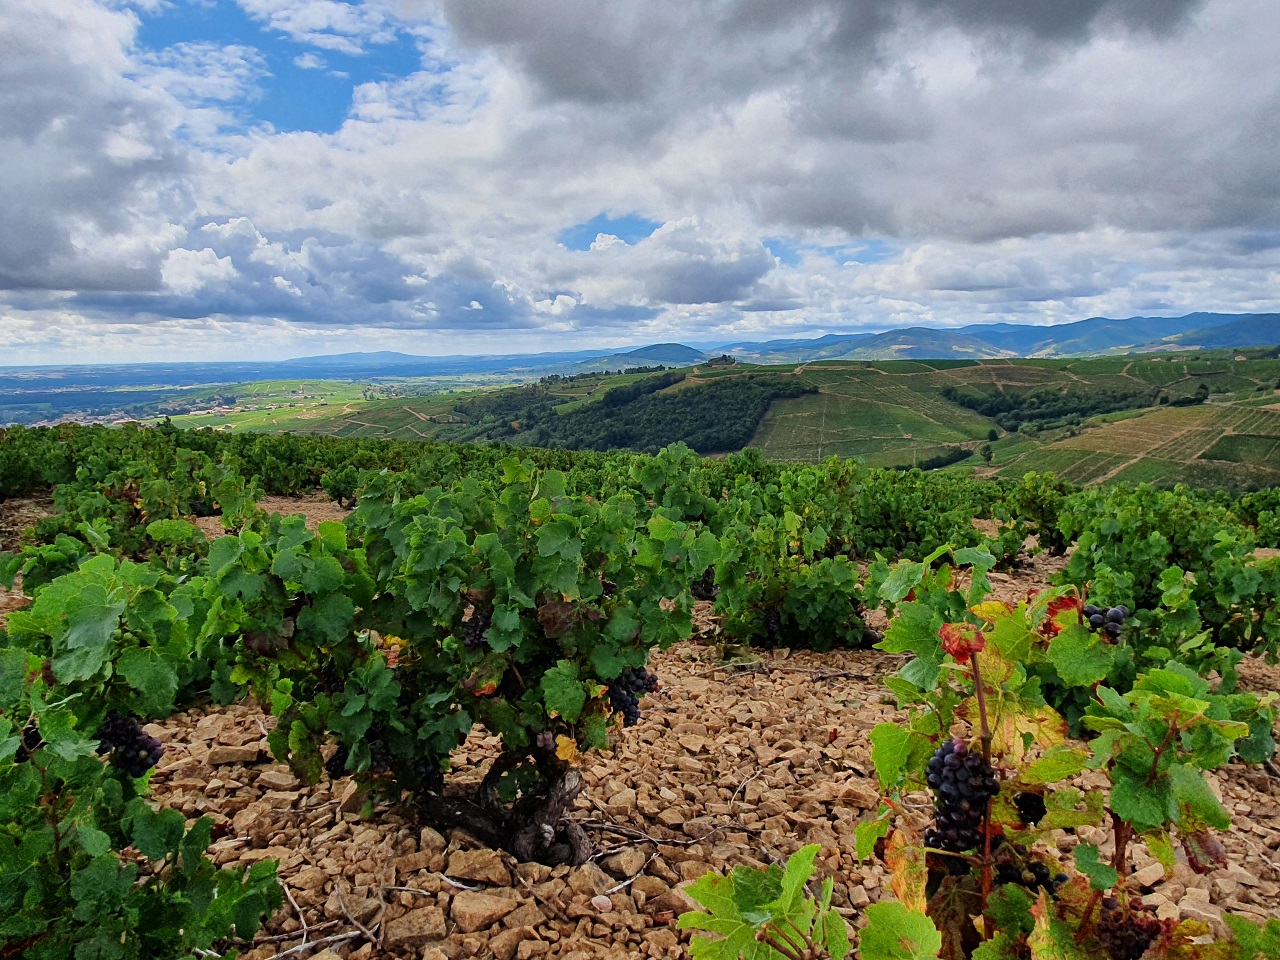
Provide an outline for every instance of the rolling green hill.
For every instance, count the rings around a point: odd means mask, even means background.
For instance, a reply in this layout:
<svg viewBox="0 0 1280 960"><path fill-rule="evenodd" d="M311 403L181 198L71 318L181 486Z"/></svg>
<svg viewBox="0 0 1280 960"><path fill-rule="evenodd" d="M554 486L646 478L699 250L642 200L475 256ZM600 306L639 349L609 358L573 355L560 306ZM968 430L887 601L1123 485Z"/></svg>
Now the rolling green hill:
<svg viewBox="0 0 1280 960"><path fill-rule="evenodd" d="M538 384L336 404L291 415L276 408L273 422L245 421L248 429L289 430L344 436L470 441L598 449L648 449L680 439L702 452L719 452L749 445L774 460L819 460L832 455L861 458L872 467L909 466L960 460L961 468L1008 476L1050 470L1080 484L1125 480L1231 488L1280 485L1280 361L1267 350L1253 350L1242 360L1235 351L1072 359L829 361L782 366L704 364L669 373L548 377ZM181 418L180 423L199 426L200 418Z"/></svg>

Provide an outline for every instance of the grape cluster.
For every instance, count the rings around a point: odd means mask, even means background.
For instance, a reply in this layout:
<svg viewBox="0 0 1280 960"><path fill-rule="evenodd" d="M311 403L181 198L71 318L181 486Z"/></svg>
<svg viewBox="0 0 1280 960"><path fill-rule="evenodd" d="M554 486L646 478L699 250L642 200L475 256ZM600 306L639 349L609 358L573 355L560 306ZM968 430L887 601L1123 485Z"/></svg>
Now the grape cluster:
<svg viewBox="0 0 1280 960"><path fill-rule="evenodd" d="M999 792L999 783L995 771L981 754L970 752L963 741L946 741L927 764L926 781L935 793L935 826L925 831L925 842L927 846L958 853L971 850L979 846L982 825L988 801Z"/></svg>
<svg viewBox="0 0 1280 960"><path fill-rule="evenodd" d="M1015 807L1023 824L1034 826L1046 815L1047 810L1044 797L1038 793L1022 792L1015 795L1013 801Z"/></svg>
<svg viewBox="0 0 1280 960"><path fill-rule="evenodd" d="M997 884L1011 884L1023 887L1034 893L1041 889L1053 894L1058 886L1068 881L1069 877L1063 873L1053 874L1050 864L1044 860L1035 858L1023 845L1011 842L1002 836L993 837L991 846L993 857L994 879Z"/></svg>
<svg viewBox="0 0 1280 960"><path fill-rule="evenodd" d="M644 694L655 692L659 685L658 677L644 668L626 668L618 678L610 682L608 693L611 709L622 716L624 726L634 726L639 720L639 700Z"/></svg>
<svg viewBox="0 0 1280 960"><path fill-rule="evenodd" d="M390 762L391 758L390 751L386 743L379 739L370 740L369 747L370 759L369 774L374 777L385 777L391 773L391 767Z"/></svg>
<svg viewBox="0 0 1280 960"><path fill-rule="evenodd" d="M782 629L782 619L780 611L775 607L771 607L764 613L764 622L768 643L771 645L777 645L780 640Z"/></svg>
<svg viewBox="0 0 1280 960"><path fill-rule="evenodd" d="M602 591L602 595L606 598L611 598L616 594L618 586L615 582L606 579L602 579L601 583Z"/></svg>
<svg viewBox="0 0 1280 960"><path fill-rule="evenodd" d="M143 776L149 769L156 765L165 752L163 744L156 738L145 733L134 718L112 711L103 719L96 736L99 741L98 754L110 753L110 761L129 776L135 778Z"/></svg>
<svg viewBox="0 0 1280 960"><path fill-rule="evenodd" d="M713 601L718 597L719 589L715 583L715 569L711 567L704 572L701 578L693 583L690 589L691 594L696 600Z"/></svg>
<svg viewBox="0 0 1280 960"><path fill-rule="evenodd" d="M1138 904L1121 905L1115 898L1107 897L1102 900L1102 907L1095 928L1099 942L1112 960L1139 960L1146 952L1154 940L1163 933L1164 925L1154 914L1155 907L1148 907Z"/></svg>
<svg viewBox="0 0 1280 960"><path fill-rule="evenodd" d="M1033 892L1042 888L1052 893L1056 885L1050 869L1046 863L1037 860L1021 865L1010 863L997 866L994 879L997 884L1013 884L1022 886ZM1065 878L1066 874L1059 874L1058 877ZM1059 878L1057 882L1066 882Z"/></svg>
<svg viewBox="0 0 1280 960"><path fill-rule="evenodd" d="M484 634L489 629L492 619L492 609L473 608L472 616L464 624L462 640L464 646L470 650L477 650L486 645Z"/></svg>
<svg viewBox="0 0 1280 960"><path fill-rule="evenodd" d="M1083 615L1092 631L1104 633L1112 639L1117 639L1121 634L1124 622L1130 614L1129 609L1124 605L1108 608L1099 607L1093 604L1088 604L1083 607Z"/></svg>
<svg viewBox="0 0 1280 960"><path fill-rule="evenodd" d="M555 736L549 731L542 731L537 736L536 741L536 745L538 749L548 752L554 752L556 747Z"/></svg>
<svg viewBox="0 0 1280 960"><path fill-rule="evenodd" d="M331 780L338 780L345 774L346 766L349 755L349 750L346 744L339 744L336 750L324 764L324 769Z"/></svg>
<svg viewBox="0 0 1280 960"><path fill-rule="evenodd" d="M317 679L324 690L328 692L339 691L344 688L345 682L332 660L327 660L317 673Z"/></svg>
<svg viewBox="0 0 1280 960"><path fill-rule="evenodd" d="M14 757L14 763L22 763L27 761L43 741L42 737L34 721L27 723L22 730L20 743Z"/></svg>
<svg viewBox="0 0 1280 960"><path fill-rule="evenodd" d="M404 776L397 776L397 782L403 788L417 794L426 793L441 794L445 785L443 771L438 761L432 758L419 758L409 765L404 771Z"/></svg>

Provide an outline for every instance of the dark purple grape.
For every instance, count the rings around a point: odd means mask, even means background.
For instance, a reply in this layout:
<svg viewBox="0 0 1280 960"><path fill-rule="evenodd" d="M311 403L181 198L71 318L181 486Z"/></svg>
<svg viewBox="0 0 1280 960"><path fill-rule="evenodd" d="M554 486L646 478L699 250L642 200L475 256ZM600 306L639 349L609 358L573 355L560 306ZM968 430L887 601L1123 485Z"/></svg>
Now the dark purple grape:
<svg viewBox="0 0 1280 960"><path fill-rule="evenodd" d="M325 771L331 780L338 780L345 774L346 766L349 755L348 747L344 744L339 744L338 748L330 758L324 764Z"/></svg>
<svg viewBox="0 0 1280 960"><path fill-rule="evenodd" d="M611 709L621 715L625 727L634 726L639 720L639 701L645 694L655 692L659 685L658 677L644 668L625 668L618 678L610 682L608 692Z"/></svg>
<svg viewBox="0 0 1280 960"><path fill-rule="evenodd" d="M472 616L464 623L462 640L464 647L470 650L476 650L486 646L485 634L491 625L492 617L492 611L488 609L473 608Z"/></svg>
<svg viewBox="0 0 1280 960"><path fill-rule="evenodd" d="M699 580L694 582L690 589L691 594L696 600L713 601L717 598L719 590L715 583L715 568L708 568Z"/></svg>
<svg viewBox="0 0 1280 960"><path fill-rule="evenodd" d="M111 711L102 722L97 733L99 745L96 751L100 754L110 754L111 763L132 778L140 777L157 764L166 751L163 744L156 738L144 732L133 718Z"/></svg>
<svg viewBox="0 0 1280 960"><path fill-rule="evenodd" d="M1038 794L1026 792L1015 794L1013 802L1023 824L1036 825L1047 813L1044 797Z"/></svg>
<svg viewBox="0 0 1280 960"><path fill-rule="evenodd" d="M963 741L946 741L927 764L926 781L935 793L935 827L926 834L926 845L958 853L972 850L980 844L982 824L989 801L999 790L999 783L994 770L980 754L971 753Z"/></svg>
<svg viewBox="0 0 1280 960"><path fill-rule="evenodd" d="M1095 926L1095 933L1103 949L1112 960L1139 960L1147 952L1153 941L1163 933L1164 925L1154 914L1154 907L1147 907L1133 902L1123 905L1113 897L1105 897L1102 902L1101 910Z"/></svg>

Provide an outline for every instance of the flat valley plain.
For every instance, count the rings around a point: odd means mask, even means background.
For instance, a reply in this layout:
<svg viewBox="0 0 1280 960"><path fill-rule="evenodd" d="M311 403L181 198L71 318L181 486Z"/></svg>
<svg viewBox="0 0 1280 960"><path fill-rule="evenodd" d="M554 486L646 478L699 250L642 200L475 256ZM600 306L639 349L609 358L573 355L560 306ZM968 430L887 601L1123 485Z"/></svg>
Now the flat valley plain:
<svg viewBox="0 0 1280 960"><path fill-rule="evenodd" d="M1280 360L1272 351L1248 350L1075 359L828 361L781 366L747 365L685 367L686 379L662 392L684 393L718 378L757 375L796 379L817 392L772 402L748 444L772 460L816 461L832 455L861 458L871 467L911 466L962 448L973 453L953 468L1006 476L1049 470L1079 484L1150 481L1164 485L1185 482L1204 487L1231 488L1280 485ZM283 381L217 391L239 395L235 409L215 409L173 418L181 426L407 440L451 440L474 425L474 439L521 443L519 423L503 425L502 435L486 436L480 424L469 424L464 401L512 386L474 385L402 378L396 381ZM1044 429L1003 430L991 419L946 398L947 390L1021 395L1045 391L1087 396L1100 392L1164 394L1167 402L1097 416ZM597 403L610 389L653 374L618 374L546 381L560 413ZM989 442L990 460L978 455Z"/></svg>

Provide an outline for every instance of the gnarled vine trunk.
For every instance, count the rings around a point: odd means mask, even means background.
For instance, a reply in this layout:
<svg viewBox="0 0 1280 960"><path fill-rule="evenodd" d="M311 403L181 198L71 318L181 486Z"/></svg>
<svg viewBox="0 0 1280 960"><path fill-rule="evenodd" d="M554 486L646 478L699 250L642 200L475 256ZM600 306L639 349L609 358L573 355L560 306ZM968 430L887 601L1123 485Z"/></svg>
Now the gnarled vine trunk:
<svg viewBox="0 0 1280 960"><path fill-rule="evenodd" d="M581 865L589 859L594 849L582 828L566 816L585 786L581 772L575 767L565 767L540 757L518 752L508 752L501 755L494 763L479 786L469 794L447 789L443 794L425 793L415 798L415 812L423 823L442 831L461 828L493 848L506 850L522 862L534 861L550 865ZM535 761L540 777L539 787L509 803L499 797L500 780L531 756Z"/></svg>

